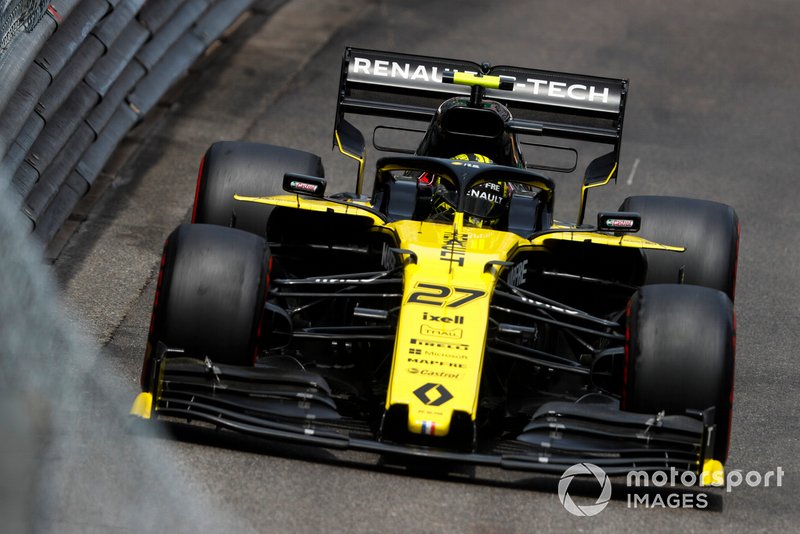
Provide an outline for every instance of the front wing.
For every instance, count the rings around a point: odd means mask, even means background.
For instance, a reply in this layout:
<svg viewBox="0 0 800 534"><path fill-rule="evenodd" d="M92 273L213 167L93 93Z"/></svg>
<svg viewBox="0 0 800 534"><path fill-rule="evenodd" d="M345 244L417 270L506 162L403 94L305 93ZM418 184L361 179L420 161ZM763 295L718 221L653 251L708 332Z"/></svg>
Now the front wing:
<svg viewBox="0 0 800 534"><path fill-rule="evenodd" d="M633 470L650 472L672 468L699 474L707 470L705 450L712 450L713 428L698 418L686 416L654 416L621 411L615 404L599 402L549 402L542 405L519 433L476 441L470 450L458 450L380 440L379 421L339 414L338 406L353 400L335 398L324 378L308 371L263 365L247 368L215 364L211 361L177 357L164 358L169 350L161 350L152 369L150 393L141 393L131 413L145 419L174 418L208 423L218 427L261 437L341 450L351 450L485 466L513 470L560 474L568 467L581 462L590 462L600 466L608 475L621 475Z"/></svg>

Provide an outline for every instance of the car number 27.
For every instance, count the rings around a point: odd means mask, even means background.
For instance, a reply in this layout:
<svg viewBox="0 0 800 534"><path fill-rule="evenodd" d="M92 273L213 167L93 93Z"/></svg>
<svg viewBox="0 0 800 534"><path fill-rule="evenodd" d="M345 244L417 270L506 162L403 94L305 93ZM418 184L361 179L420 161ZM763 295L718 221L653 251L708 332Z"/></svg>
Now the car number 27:
<svg viewBox="0 0 800 534"><path fill-rule="evenodd" d="M442 307L447 307L456 308L485 295L484 291L480 290L423 283L418 283L415 287L416 290L409 296L407 303L410 304L414 303Z"/></svg>

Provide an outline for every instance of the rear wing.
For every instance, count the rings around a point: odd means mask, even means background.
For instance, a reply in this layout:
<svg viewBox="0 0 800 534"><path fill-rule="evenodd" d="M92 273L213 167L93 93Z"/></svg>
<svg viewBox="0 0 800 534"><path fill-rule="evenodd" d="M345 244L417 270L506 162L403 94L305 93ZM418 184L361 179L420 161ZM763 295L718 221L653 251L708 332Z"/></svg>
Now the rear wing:
<svg viewBox="0 0 800 534"><path fill-rule="evenodd" d="M611 146L610 151L594 159L586 168L582 187L577 222L583 224L589 189L609 183L617 174L628 81L619 79L571 74L502 65L493 66L466 61L362 49L347 47L344 54L339 86L333 144L343 153L359 162L356 192L361 195L363 179L365 144L363 134L345 119L347 113L424 121L429 122L443 101L455 96L475 96L476 84L484 97L504 104L513 115L506 127L515 133L598 143Z"/></svg>
<svg viewBox="0 0 800 534"><path fill-rule="evenodd" d="M628 80L579 75L500 65L491 67L473 62L362 49L347 47L344 53L337 105L335 132L341 132L345 113L360 114L426 121L430 121L439 105L452 96L469 96L471 87L442 83L442 73L455 71L513 77L513 90L487 89L484 97L504 103L514 115L510 125L513 132L611 144L618 161Z"/></svg>

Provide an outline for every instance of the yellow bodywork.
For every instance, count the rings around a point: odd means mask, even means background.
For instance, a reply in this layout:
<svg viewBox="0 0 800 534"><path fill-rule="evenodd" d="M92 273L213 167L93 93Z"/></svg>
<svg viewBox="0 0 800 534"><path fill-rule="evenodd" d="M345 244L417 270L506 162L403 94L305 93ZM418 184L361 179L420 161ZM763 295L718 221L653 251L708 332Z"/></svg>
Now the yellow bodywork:
<svg viewBox="0 0 800 534"><path fill-rule="evenodd" d="M629 234L617 236L560 227L538 234L529 240L513 233L463 225L463 213L457 213L452 223L406 220L387 223L364 202L336 202L293 195L266 197L248 197L236 195L236 200L320 212L330 212L370 218L376 230L392 234L398 248L413 252L417 260L405 261L403 300L398 322L391 373L385 408L403 404L408 407L408 430L413 433L444 437L449 433L454 412L462 412L476 419L491 296L503 267L499 263L510 261L519 250L546 247L549 240L567 240L614 246L682 251L684 249L654 243Z"/></svg>
<svg viewBox="0 0 800 534"><path fill-rule="evenodd" d="M724 468L721 462L717 460L710 459L703 462L703 469L700 478L700 486L709 486L722 487L725 483L725 475Z"/></svg>
<svg viewBox="0 0 800 534"><path fill-rule="evenodd" d="M475 419L486 338L490 299L496 283L499 269L485 267L489 261L505 261L518 247L528 244L527 240L511 233L462 226L463 214L457 214L454 224L404 221L389 224L397 234L400 248L414 251L417 261L407 263L404 272L404 293L396 337L393 363L386 403L387 410L394 405L408 405L408 430L414 433L441 436L448 434L453 413L460 410Z"/></svg>
<svg viewBox="0 0 800 534"><path fill-rule="evenodd" d="M502 78L498 76L480 74L458 71L453 72L453 83L463 85L485 87L483 88L497 89L501 88Z"/></svg>
<svg viewBox="0 0 800 534"><path fill-rule="evenodd" d="M363 202L355 201L343 203L323 200L311 199L295 195L288 194L266 197L253 197L238 195L234 195L234 200L258 203L276 206L303 209L308 211L325 212L330 212L367 217L371 219L375 225L384 225L383 219L371 212L369 204Z"/></svg>
<svg viewBox="0 0 800 534"><path fill-rule="evenodd" d="M661 244L654 242L629 234L625 234L617 236L594 232L586 231L577 231L560 229L549 232L545 232L537 235L532 238L529 243L533 245L543 245L552 240L572 241L612 246L646 249L665 250L679 252L683 252L686 248Z"/></svg>
<svg viewBox="0 0 800 534"><path fill-rule="evenodd" d="M130 415L132 415L144 419L150 419L152 410L153 398L152 393L146 392L141 392L136 397L130 411Z"/></svg>
<svg viewBox="0 0 800 534"><path fill-rule="evenodd" d="M362 154L358 154L347 150L343 144L338 130L335 130L334 133L337 147L342 154L357 161L358 165L356 189L357 195L362 193L363 178L365 163L365 159Z"/></svg>

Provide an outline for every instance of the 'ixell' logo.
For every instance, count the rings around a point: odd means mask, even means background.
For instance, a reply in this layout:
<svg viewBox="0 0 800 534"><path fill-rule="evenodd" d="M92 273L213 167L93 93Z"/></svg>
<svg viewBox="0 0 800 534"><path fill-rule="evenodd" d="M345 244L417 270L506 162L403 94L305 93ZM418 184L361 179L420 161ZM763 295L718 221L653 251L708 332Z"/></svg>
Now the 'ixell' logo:
<svg viewBox="0 0 800 534"><path fill-rule="evenodd" d="M561 477L558 487L558 496L560 501L567 511L576 516L593 516L598 514L605 509L611 497L611 483L607 475L601 468L594 464L590 463L580 463L567 468ZM591 475L595 477L601 488L599 496L594 504L586 505L577 505L571 497L568 490L573 478L577 475Z"/></svg>

